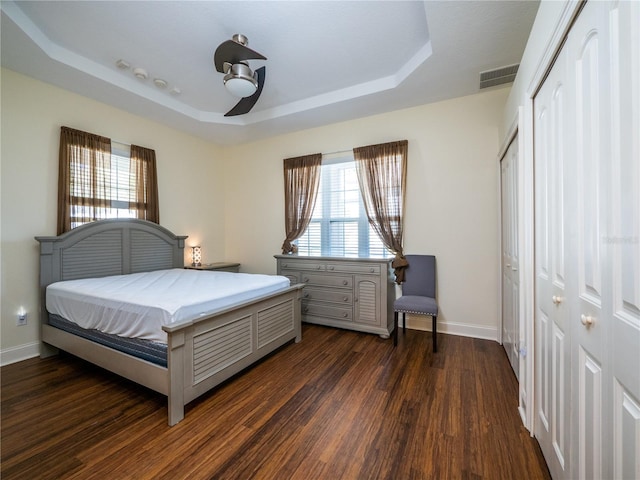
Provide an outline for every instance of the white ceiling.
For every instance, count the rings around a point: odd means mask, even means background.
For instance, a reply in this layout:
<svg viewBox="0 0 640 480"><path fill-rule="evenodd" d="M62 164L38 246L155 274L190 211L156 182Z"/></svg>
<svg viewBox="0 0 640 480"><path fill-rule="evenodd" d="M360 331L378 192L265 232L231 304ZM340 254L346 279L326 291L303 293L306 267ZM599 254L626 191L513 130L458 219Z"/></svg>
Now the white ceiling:
<svg viewBox="0 0 640 480"><path fill-rule="evenodd" d="M479 72L519 63L538 7L537 1L108 1L2 1L1 48L2 66L223 145L242 143L270 136L466 95L479 92ZM213 66L213 54L217 46L237 32L248 36L250 47L268 58L249 62L253 69L266 65L266 82L261 96L250 113L235 117L223 117L238 101L223 87L222 76ZM143 67L150 75L144 82L133 75L133 67ZM162 89L155 87L153 78L164 79L169 85ZM126 60L132 67L124 70L115 66L118 59ZM169 93L176 86L182 93Z"/></svg>

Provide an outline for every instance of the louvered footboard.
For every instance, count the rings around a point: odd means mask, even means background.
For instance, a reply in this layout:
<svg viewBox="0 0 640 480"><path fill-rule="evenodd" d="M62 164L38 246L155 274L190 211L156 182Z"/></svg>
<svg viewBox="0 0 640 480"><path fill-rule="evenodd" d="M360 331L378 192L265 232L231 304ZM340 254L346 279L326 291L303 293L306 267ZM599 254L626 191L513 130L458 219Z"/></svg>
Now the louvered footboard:
<svg viewBox="0 0 640 480"><path fill-rule="evenodd" d="M164 327L168 334L168 366L170 378L169 391L169 424L173 425L184 418L184 405L203 394L293 339L298 343L301 338L301 328L300 311L302 285L296 285L284 292L268 296L235 309L228 309L217 314L188 324Z"/></svg>

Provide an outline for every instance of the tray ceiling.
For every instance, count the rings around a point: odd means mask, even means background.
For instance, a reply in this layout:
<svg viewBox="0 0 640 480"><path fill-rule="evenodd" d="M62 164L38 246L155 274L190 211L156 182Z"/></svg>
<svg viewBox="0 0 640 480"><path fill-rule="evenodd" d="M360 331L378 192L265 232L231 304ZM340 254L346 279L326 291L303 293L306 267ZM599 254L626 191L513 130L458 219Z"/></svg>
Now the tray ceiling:
<svg viewBox="0 0 640 480"><path fill-rule="evenodd" d="M2 66L223 145L241 143L274 135L452 98L479 92L480 72L519 63L538 7L538 1L256 1L17 1L2 1ZM223 87L222 76L213 66L213 54L217 46L237 32L249 37L249 46L268 57L266 61L251 60L251 68L266 66L266 82L261 96L251 113L237 117L223 116L238 101ZM134 76L133 68L143 68L149 75L145 81ZM123 60L130 68L118 68L116 61Z"/></svg>

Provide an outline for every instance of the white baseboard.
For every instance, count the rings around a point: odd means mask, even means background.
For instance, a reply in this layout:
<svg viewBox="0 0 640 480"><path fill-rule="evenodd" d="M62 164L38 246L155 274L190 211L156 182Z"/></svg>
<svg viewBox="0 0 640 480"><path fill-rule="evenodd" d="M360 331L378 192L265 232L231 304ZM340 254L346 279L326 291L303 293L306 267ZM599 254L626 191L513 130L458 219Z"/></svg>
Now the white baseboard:
<svg viewBox="0 0 640 480"><path fill-rule="evenodd" d="M33 342L15 347L11 347L0 351L0 366L3 366L22 361L27 359L36 357L40 355L40 350L41 342Z"/></svg>
<svg viewBox="0 0 640 480"><path fill-rule="evenodd" d="M482 339L497 341L497 328L493 327L485 327L474 325L450 322L438 323L438 333L449 334ZM41 342L35 342L15 347L11 347L0 351L0 366L3 366L39 356L41 347ZM407 328L423 331L431 331L431 317L426 317L407 315ZM399 325L401 329L401 319Z"/></svg>
<svg viewBox="0 0 640 480"><path fill-rule="evenodd" d="M497 341L497 327L489 327L451 322L442 323L438 322L438 333L448 334L483 339ZM407 328L423 331L431 331L432 322L431 317L423 316L407 315ZM400 328L402 322L399 318Z"/></svg>

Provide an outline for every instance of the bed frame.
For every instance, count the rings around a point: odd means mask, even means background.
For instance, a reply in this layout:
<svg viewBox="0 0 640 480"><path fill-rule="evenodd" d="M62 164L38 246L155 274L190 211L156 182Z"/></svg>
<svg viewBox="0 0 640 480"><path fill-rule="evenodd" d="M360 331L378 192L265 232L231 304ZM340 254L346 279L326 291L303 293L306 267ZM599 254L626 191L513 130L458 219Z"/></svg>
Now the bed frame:
<svg viewBox="0 0 640 480"><path fill-rule="evenodd" d="M89 223L56 237L35 237L40 244L40 311L43 347L42 358L54 354L61 349L163 394L168 397L168 424L174 425L184 418L184 406L188 403L281 346L293 340L301 341L301 285L292 286L287 289L230 307L203 318L163 327L168 336L166 368L77 336L49 325L45 299L46 286L57 281L184 267L184 245L186 236L177 236L168 230L151 222L135 219L111 219Z"/></svg>

